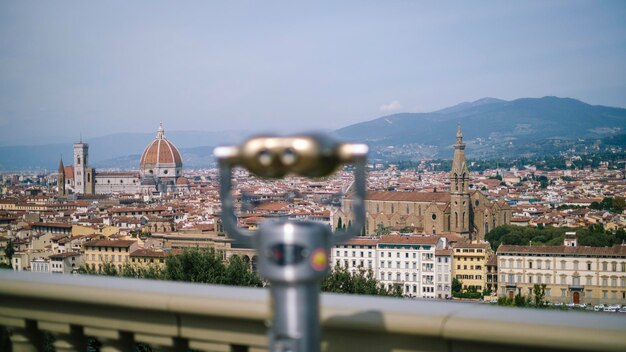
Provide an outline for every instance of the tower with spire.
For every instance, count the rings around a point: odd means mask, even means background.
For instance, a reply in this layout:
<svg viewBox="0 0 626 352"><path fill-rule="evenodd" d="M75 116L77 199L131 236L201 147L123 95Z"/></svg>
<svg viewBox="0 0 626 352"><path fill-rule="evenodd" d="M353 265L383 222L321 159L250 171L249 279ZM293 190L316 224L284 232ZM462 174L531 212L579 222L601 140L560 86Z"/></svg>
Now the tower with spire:
<svg viewBox="0 0 626 352"><path fill-rule="evenodd" d="M66 195L65 184L65 168L63 162L62 157L61 157L59 162L57 179L58 195L62 197Z"/></svg>
<svg viewBox="0 0 626 352"><path fill-rule="evenodd" d="M464 235L469 235L471 229L470 208L469 179L469 171L466 163L465 152L465 145L463 142L463 136L460 125L457 127L456 142L454 146L454 153L450 177L451 212L450 217L450 231Z"/></svg>

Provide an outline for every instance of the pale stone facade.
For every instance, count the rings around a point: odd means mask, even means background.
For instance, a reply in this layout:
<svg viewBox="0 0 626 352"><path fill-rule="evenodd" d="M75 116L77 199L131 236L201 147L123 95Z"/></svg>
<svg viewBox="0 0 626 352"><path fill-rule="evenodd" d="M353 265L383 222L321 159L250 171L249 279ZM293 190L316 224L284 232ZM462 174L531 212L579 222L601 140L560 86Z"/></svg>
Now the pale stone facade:
<svg viewBox="0 0 626 352"><path fill-rule="evenodd" d="M546 301L559 303L592 304L626 304L626 246L618 245L611 247L555 246L528 246L500 245L497 251L498 257L499 295L511 297L518 293L528 296L532 291L534 284L546 284Z"/></svg>

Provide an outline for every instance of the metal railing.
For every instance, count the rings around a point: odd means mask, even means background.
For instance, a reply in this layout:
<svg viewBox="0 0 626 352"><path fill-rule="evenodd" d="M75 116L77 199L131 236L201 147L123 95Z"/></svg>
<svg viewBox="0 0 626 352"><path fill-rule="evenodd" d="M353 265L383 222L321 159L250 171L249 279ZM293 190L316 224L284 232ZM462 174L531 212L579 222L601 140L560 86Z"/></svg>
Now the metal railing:
<svg viewBox="0 0 626 352"><path fill-rule="evenodd" d="M266 289L260 289L109 277L41 274L1 270L0 275L0 325L8 330L13 351L32 351L37 349L42 331L54 335L53 344L57 351L85 350L86 337L96 337L102 344L101 351L131 351L134 343L146 343L155 350L250 351L267 351L266 322L270 319L269 296ZM626 314L612 313L556 311L498 307L485 304L401 299L367 296L323 294L321 298L322 351L490 351L538 349L543 350L626 351Z"/></svg>

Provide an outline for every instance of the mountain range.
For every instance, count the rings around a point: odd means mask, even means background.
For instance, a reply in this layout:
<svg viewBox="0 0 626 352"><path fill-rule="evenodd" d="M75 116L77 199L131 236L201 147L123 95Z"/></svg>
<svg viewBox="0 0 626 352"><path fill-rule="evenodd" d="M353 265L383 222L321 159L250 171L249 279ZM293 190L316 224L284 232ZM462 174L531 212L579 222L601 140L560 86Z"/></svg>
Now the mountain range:
<svg viewBox="0 0 626 352"><path fill-rule="evenodd" d="M564 140L613 138L618 141L625 141L617 136L626 132L626 109L587 104L575 99L548 96L541 98L523 98L510 101L492 98L485 98L472 102L466 102L429 113L398 113L345 127L333 132L340 139L369 143L374 148L403 148L408 151L423 150L429 152L421 156L449 158L451 153L439 153L454 144L456 127L461 125L469 156L495 157L516 155L529 150L549 153L555 149L537 148L549 141ZM91 164L99 169L137 169L140 155L145 147L154 137L153 133L124 133L89 139ZM61 154L66 164L70 164L72 156L72 143L34 146L0 146L0 171L56 169ZM167 137L176 144L181 152L186 169L212 166L212 146L241 141L245 134L241 131L213 132L183 131L167 132Z"/></svg>
<svg viewBox="0 0 626 352"><path fill-rule="evenodd" d="M624 132L626 128L626 109L591 105L572 98L545 97L541 98L525 98L509 101L492 98L485 98L472 102L463 103L437 111L428 113L402 113L385 116L369 121L345 127L335 131L339 137L359 141L364 141L374 145L388 145L417 144L443 146L453 144L457 126L461 126L465 140L481 139L486 140L492 139L523 143L551 138L569 139L574 138L600 138Z"/></svg>

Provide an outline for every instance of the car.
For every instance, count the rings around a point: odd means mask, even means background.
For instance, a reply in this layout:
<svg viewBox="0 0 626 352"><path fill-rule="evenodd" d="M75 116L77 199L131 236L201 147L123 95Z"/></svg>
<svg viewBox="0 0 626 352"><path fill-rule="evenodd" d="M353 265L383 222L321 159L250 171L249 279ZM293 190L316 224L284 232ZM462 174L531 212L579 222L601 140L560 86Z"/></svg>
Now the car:
<svg viewBox="0 0 626 352"><path fill-rule="evenodd" d="M602 305L595 305L593 308L594 311L602 311L604 310L604 306Z"/></svg>

